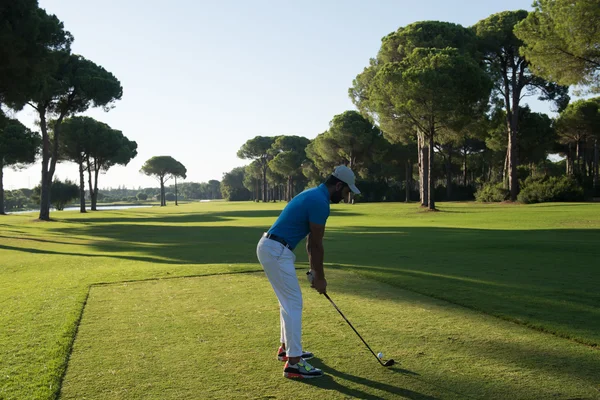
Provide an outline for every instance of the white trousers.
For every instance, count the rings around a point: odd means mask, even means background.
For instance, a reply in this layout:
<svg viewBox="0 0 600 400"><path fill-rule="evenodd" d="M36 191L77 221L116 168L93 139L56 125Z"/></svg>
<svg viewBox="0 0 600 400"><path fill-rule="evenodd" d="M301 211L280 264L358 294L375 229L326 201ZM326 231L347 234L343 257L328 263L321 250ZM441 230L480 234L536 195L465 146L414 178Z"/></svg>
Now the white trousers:
<svg viewBox="0 0 600 400"><path fill-rule="evenodd" d="M279 301L280 311L280 322L281 330L280 339L281 343L285 343L288 357L298 357L302 355L301 335L302 333L302 312L303 304L301 291L296 273L294 264L296 257L292 251L276 241L262 237L257 246L257 257L263 268L267 277L270 282Z"/></svg>

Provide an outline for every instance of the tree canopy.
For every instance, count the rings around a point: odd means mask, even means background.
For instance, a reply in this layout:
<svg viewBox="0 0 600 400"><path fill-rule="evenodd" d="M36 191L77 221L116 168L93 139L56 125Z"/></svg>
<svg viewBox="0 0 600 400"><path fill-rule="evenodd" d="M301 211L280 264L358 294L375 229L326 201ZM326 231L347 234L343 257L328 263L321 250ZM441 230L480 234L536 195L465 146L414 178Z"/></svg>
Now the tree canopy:
<svg viewBox="0 0 600 400"><path fill-rule="evenodd" d="M569 101L568 88L545 80L533 74L530 69L529 62L526 58L520 55L519 50L523 43L514 33L514 27L528 16L528 11L522 10L501 12L490 16L478 22L472 27L479 40L480 47L487 70L494 82L494 96L497 102L502 103L506 113L506 123L508 144L506 157L507 163L507 180L511 200L516 201L519 190L518 167L519 163L518 152L520 135L519 130L519 116L520 104L523 97L539 93L539 100L554 100L557 110L564 108Z"/></svg>
<svg viewBox="0 0 600 400"><path fill-rule="evenodd" d="M186 167L181 163L170 156L156 156L147 160L142 167L140 171L149 176L154 176L159 180L161 189L161 206L166 206L165 192L165 188L164 186L165 182L174 177L180 177L185 179L187 172Z"/></svg>
<svg viewBox="0 0 600 400"><path fill-rule="evenodd" d="M39 133L30 130L17 120L8 118L0 111L0 214L4 214L4 196L3 173L4 167L13 167L22 164L30 164L34 162L39 151L41 140Z"/></svg>
<svg viewBox="0 0 600 400"><path fill-rule="evenodd" d="M56 16L47 14L43 9L39 8L37 0L21 0L17 1L3 1L0 6L0 71L0 103L6 104L15 109L21 109L31 98L36 89L36 83L43 83L38 78L41 70L45 69L49 61L49 55L53 52L69 52L73 38L71 34L64 29L64 25Z"/></svg>
<svg viewBox="0 0 600 400"><path fill-rule="evenodd" d="M562 85L578 85L588 86L592 92L600 92L600 30L597 25L600 20L600 3L596 0L535 0L533 4L535 10L515 26L515 34L523 43L520 47L520 52L530 63L534 73L550 81L556 82Z"/></svg>
<svg viewBox="0 0 600 400"><path fill-rule="evenodd" d="M263 191L262 196L263 202L266 202L268 197L267 190L267 178L268 162L273 158L272 150L272 146L275 140L275 137L257 136L252 139L249 139L238 151L237 156L242 159L246 159L257 160L262 170Z"/></svg>

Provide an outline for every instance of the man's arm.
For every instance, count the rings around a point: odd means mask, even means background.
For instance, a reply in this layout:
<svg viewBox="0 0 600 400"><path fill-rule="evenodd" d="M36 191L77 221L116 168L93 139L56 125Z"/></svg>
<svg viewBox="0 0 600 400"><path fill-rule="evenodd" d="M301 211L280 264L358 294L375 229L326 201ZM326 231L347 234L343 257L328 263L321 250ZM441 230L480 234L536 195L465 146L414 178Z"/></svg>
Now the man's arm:
<svg viewBox="0 0 600 400"><path fill-rule="evenodd" d="M311 269L314 277L313 284L312 286L321 294L326 292L327 283L325 279L324 269L323 265L324 257L323 236L324 238L325 225L316 224L311 222L310 225L310 232L307 239L307 252Z"/></svg>

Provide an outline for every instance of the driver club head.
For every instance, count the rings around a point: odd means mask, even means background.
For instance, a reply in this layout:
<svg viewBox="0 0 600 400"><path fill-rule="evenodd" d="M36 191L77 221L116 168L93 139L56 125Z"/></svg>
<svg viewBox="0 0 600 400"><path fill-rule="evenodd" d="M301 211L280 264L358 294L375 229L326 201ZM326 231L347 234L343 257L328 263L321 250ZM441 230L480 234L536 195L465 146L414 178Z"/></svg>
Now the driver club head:
<svg viewBox="0 0 600 400"><path fill-rule="evenodd" d="M392 359L389 360L384 363L385 368L386 367L393 366L395 363L396 362Z"/></svg>

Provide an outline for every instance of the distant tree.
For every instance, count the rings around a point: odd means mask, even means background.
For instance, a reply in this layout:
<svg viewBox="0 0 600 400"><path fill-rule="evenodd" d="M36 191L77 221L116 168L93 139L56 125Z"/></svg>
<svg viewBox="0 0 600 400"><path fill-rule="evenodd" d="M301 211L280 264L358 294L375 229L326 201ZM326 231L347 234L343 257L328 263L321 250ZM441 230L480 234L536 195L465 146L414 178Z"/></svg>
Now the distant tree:
<svg viewBox="0 0 600 400"><path fill-rule="evenodd" d="M146 201L148 199L148 195L145 193L141 192L136 195L136 198L141 201Z"/></svg>
<svg viewBox="0 0 600 400"><path fill-rule="evenodd" d="M263 194L262 198L263 202L267 202L267 175L268 163L272 157L271 148L275 139L274 137L256 136L256 137L247 141L240 149L237 154L238 157L242 159L249 159L258 161L261 168L262 174Z"/></svg>
<svg viewBox="0 0 600 400"><path fill-rule="evenodd" d="M469 156L475 154L484 152L486 148L485 139L488 127L486 118L482 116L484 118L473 120L471 124L464 126L459 135L457 141L457 148L459 155L462 159L462 185L466 187L468 183Z"/></svg>
<svg viewBox="0 0 600 400"><path fill-rule="evenodd" d="M52 204L56 210L60 211L64 210L65 205L66 205L77 198L79 194L79 189L78 185L68 179L63 182L56 178L55 178L51 186L51 194ZM41 200L41 186L37 185L33 190L35 194L32 198L34 201L39 203Z"/></svg>
<svg viewBox="0 0 600 400"><path fill-rule="evenodd" d="M41 143L41 137L37 132L33 132L27 128L17 120L8 118L0 111L0 215L5 213L3 177L3 171L4 167L15 167L21 164L29 164L34 162Z"/></svg>
<svg viewBox="0 0 600 400"><path fill-rule="evenodd" d="M519 114L520 116L519 123L519 127L521 134L521 139L519 142L519 154L520 163L526 165L535 165L546 160L553 147L556 140L556 132L553 126L553 122L548 115L542 113L532 112L528 105L520 108Z"/></svg>
<svg viewBox="0 0 600 400"><path fill-rule="evenodd" d="M221 190L223 198L229 201L246 201L251 199L251 193L244 185L244 175L245 167L238 167L226 173L224 173L221 182Z"/></svg>
<svg viewBox="0 0 600 400"><path fill-rule="evenodd" d="M342 164L346 161L343 155L339 153L336 145L334 141L326 131L316 136L307 146L305 150L310 163L303 164L303 174L310 180L314 182L319 181L333 171L336 166Z"/></svg>
<svg viewBox="0 0 600 400"><path fill-rule="evenodd" d="M175 194L171 192L167 192L166 194L165 192L165 200L170 201L175 201L176 199L176 198Z"/></svg>
<svg viewBox="0 0 600 400"><path fill-rule="evenodd" d="M184 178L186 177L187 170L181 163L170 156L156 156L147 160L139 171L149 176L154 176L160 181L160 194L161 206L166 206L165 191L165 182L176 176Z"/></svg>
<svg viewBox="0 0 600 400"><path fill-rule="evenodd" d="M97 197L98 191L98 178L101 171L108 171L113 165L127 165L137 154L137 143L128 139L121 131L112 129L107 125L96 121L95 128L90 131L89 144L89 150L86 156L86 160L88 175L88 184L90 192L91 204L91 210L96 210ZM93 186L92 183L92 171L93 173Z"/></svg>
<svg viewBox="0 0 600 400"><path fill-rule="evenodd" d="M51 194L52 204L56 209L60 211L64 210L65 205L69 203L78 197L79 191L79 187L73 182L67 179L63 183L59 179L55 179L52 184L51 189Z"/></svg>
<svg viewBox="0 0 600 400"><path fill-rule="evenodd" d="M596 0L535 0L533 4L535 10L531 13L515 27L515 35L524 42L519 52L531 63L532 71L543 78L564 85L589 85L593 92L600 92L600 30L597 25L600 18L600 2Z"/></svg>
<svg viewBox="0 0 600 400"><path fill-rule="evenodd" d="M23 209L26 205L28 201L27 196L20 190L14 190L12 191L6 191L5 194L4 205L6 210L15 210Z"/></svg>
<svg viewBox="0 0 600 400"><path fill-rule="evenodd" d="M306 148L310 141L308 138L297 136L279 136L272 145L272 150L273 158L269 163L270 169L286 178L286 189L285 198L288 202L295 196L294 189L294 180L303 178L302 171L302 165L306 160Z"/></svg>
<svg viewBox="0 0 600 400"><path fill-rule="evenodd" d="M244 176L243 183L244 187L250 191L252 200L258 201L261 197L262 168L258 160L254 160L254 161L247 165L244 170Z"/></svg>
<svg viewBox="0 0 600 400"><path fill-rule="evenodd" d="M78 165L79 171L80 207L80 213L86 213L85 194L85 187L84 172L87 168L86 160L88 160L91 149L92 137L96 135L96 131L103 129L105 125L89 117L72 117L63 121L62 128L62 138L59 151L60 158L65 160L74 162Z"/></svg>
<svg viewBox="0 0 600 400"><path fill-rule="evenodd" d="M212 200L213 199L221 199L220 182L217 180L210 180L207 182L208 186L208 190L209 194L208 198Z"/></svg>
<svg viewBox="0 0 600 400"><path fill-rule="evenodd" d="M556 125L559 141L568 147L567 158L568 173L582 176L586 176L586 147L593 149L595 154L588 159L593 160L593 164L592 171L597 181L597 163L598 141L600 138L600 99L588 99L574 102L568 105L566 109L560 114L556 121ZM576 154L571 154L574 148Z"/></svg>
<svg viewBox="0 0 600 400"><path fill-rule="evenodd" d="M473 28L480 42L480 48L489 75L495 83L493 96L498 97L503 104L506 114L506 128L508 144L506 157L508 174L508 186L511 201L516 201L519 190L518 169L519 161L518 152L520 135L519 130L519 108L521 100L525 96L540 93L539 100L554 100L559 111L569 102L568 88L560 86L531 74L529 61L519 53L519 48L524 44L514 35L514 27L528 16L528 12L524 10L500 12L478 22Z"/></svg>
<svg viewBox="0 0 600 400"><path fill-rule="evenodd" d="M323 134L323 139L315 140L312 148L308 150L311 156L316 152L321 156L312 160L316 162L320 158L331 162L329 172L333 170L330 168L340 164L335 161L337 160L346 165L356 173L362 168L366 166L372 158L372 152L376 148L378 141L383 140L381 131L362 115L356 111L348 111L334 116L329 125L329 129ZM352 192L349 195L349 202L352 197Z"/></svg>
<svg viewBox="0 0 600 400"><path fill-rule="evenodd" d="M202 184L195 182L188 182L181 185L181 192L185 198L190 199L200 199L204 198L204 194L202 190Z"/></svg>

